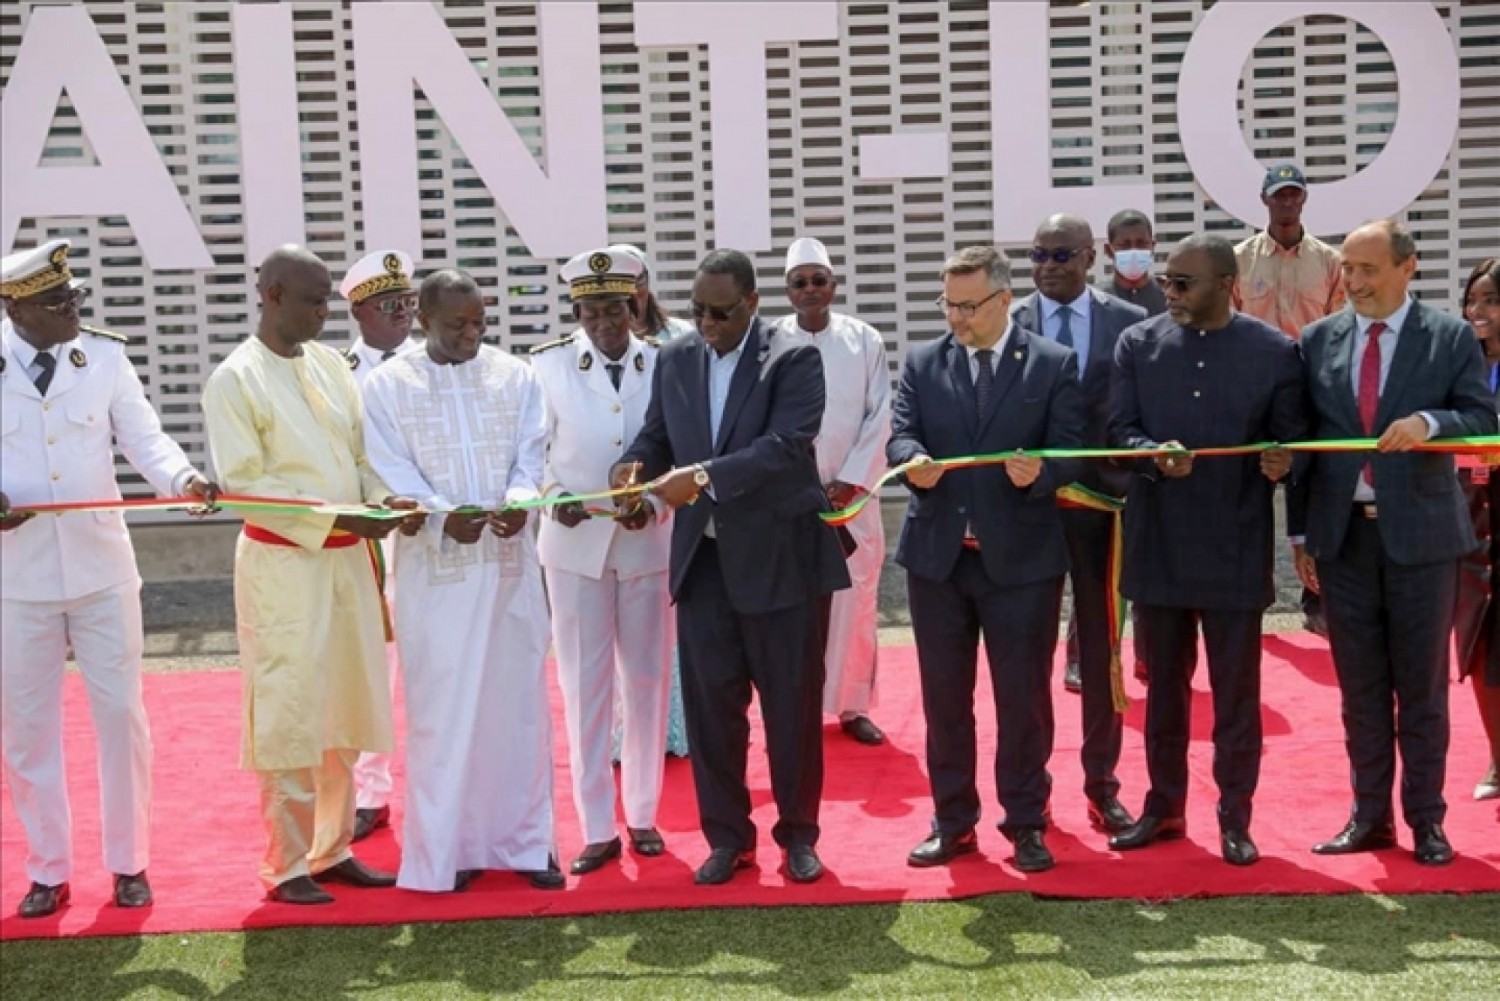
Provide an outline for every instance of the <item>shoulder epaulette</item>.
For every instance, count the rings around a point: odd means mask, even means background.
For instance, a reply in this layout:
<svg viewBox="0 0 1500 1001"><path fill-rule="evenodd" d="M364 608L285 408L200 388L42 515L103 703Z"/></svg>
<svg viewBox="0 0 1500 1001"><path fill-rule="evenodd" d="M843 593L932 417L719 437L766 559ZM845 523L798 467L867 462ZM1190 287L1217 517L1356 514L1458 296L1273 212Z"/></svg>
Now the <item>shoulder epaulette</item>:
<svg viewBox="0 0 1500 1001"><path fill-rule="evenodd" d="M116 341L122 343L128 343L130 338L126 335L107 330L86 325L81 325L81 331L87 333Z"/></svg>
<svg viewBox="0 0 1500 1001"><path fill-rule="evenodd" d="M537 345L529 349L528 355L537 355L555 348L573 343L575 334L570 334L559 339Z"/></svg>
<svg viewBox="0 0 1500 1001"><path fill-rule="evenodd" d="M656 335L647 335L640 338L643 343L654 348L660 348L662 345L662 341Z"/></svg>

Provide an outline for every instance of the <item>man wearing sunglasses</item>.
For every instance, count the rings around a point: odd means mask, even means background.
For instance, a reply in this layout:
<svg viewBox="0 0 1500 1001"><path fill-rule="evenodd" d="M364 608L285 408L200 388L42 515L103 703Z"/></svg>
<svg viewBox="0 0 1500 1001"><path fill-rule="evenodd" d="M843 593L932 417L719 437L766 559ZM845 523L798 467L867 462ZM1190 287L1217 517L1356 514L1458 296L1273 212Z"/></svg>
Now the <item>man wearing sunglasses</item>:
<svg viewBox="0 0 1500 1001"><path fill-rule="evenodd" d="M976 729L974 698L978 638L984 636L998 725L995 777L1004 817L998 828L1014 844L1014 865L1022 872L1044 872L1055 864L1044 839L1051 783L1047 768L1055 734L1049 681L1069 553L1054 490L1076 478L1078 464L1016 455L996 464L948 470L933 459L1080 446L1086 421L1075 352L1010 321L1010 264L995 247L973 245L949 257L942 270L943 294L938 300L951 332L911 349L895 400L887 458L891 466L918 463L904 475L911 494L895 559L906 569L927 729L927 766L935 804L930 835L907 856L911 867L937 867L976 850L981 804L976 785Z"/></svg>
<svg viewBox="0 0 1500 1001"><path fill-rule="evenodd" d="M1105 512L1072 509L1061 512L1068 543L1073 600L1068 636L1077 635L1077 655L1069 657L1064 686L1081 693L1083 736L1081 751L1088 819L1096 829L1115 834L1135 821L1118 797L1120 785L1115 773L1122 745L1123 715L1114 707L1111 671L1113 637L1110 628L1110 562L1113 516ZM1078 357L1080 384L1087 414L1084 432L1084 447L1104 447L1109 413L1109 391L1115 345L1122 330L1146 318L1146 310L1091 287L1087 281L1096 256L1090 223L1078 215L1061 214L1048 217L1037 229L1030 255L1037 292L1016 304L1012 316L1017 325L1073 350ZM1083 464L1078 482L1091 490L1111 496L1122 496L1129 487L1129 473L1103 461Z"/></svg>
<svg viewBox="0 0 1500 1001"><path fill-rule="evenodd" d="M80 325L79 307L86 291L69 270L69 241L59 240L0 259L0 421L0 562L4 568L0 594L0 738L14 807L27 836L26 869L33 884L18 908L21 918L46 917L68 902L73 864L69 806L63 766L63 682L69 644L86 684L98 745L104 863L113 874L113 901L121 907L143 907L153 900L147 876L152 746L141 694L142 625L139 574L124 517L118 512L35 518L11 513L12 506L119 498L113 444L161 495L212 499L218 490L195 471L178 445L165 435L129 359L122 336Z"/></svg>
<svg viewBox="0 0 1500 1001"><path fill-rule="evenodd" d="M1109 444L1126 449L1180 449L1184 451L1134 461L1126 509L1122 593L1139 607L1151 677L1147 692L1145 744L1151 786L1139 821L1110 839L1111 848L1122 851L1185 836L1192 677L1200 627L1204 638L1213 704L1214 777L1219 790L1218 817L1222 856L1230 865L1250 865L1260 858L1249 828L1262 751L1260 684L1262 614L1274 598L1273 492L1293 468L1290 452L1274 449L1259 456L1193 457L1191 449L1302 440L1309 428L1299 347L1267 323L1235 312L1230 304L1237 268L1232 245L1220 236L1193 236L1175 248L1161 277L1169 313L1137 324L1121 334L1116 348Z"/></svg>
<svg viewBox="0 0 1500 1001"><path fill-rule="evenodd" d="M356 383L362 390L368 377L380 365L416 347L410 336L418 299L412 284L413 262L407 254L392 249L368 254L351 266L340 285L340 294L349 302L351 315L360 333L344 351ZM378 828L389 826L391 814L389 803L393 786L390 767L391 755L383 752L362 752L354 767L356 809L353 842L364 840ZM386 651L393 704L399 680L396 644L388 641ZM392 549L388 540L382 540L386 572L385 593L388 604L394 589Z"/></svg>
<svg viewBox="0 0 1500 1001"><path fill-rule="evenodd" d="M793 242L786 256L786 290L795 313L776 322L778 329L813 341L823 358L826 401L816 452L820 476L834 508L845 508L866 492L865 488L884 471L889 425L890 378L883 339L872 326L830 308L838 287L827 250L819 240L804 237ZM842 731L863 745L880 745L885 737L868 715L874 699L878 650L876 618L880 575L885 556L885 540L879 502L870 503L847 527L856 545L848 560L851 588L833 596L827 630L823 711L838 716Z"/></svg>
<svg viewBox="0 0 1500 1001"><path fill-rule="evenodd" d="M824 872L816 850L823 771L821 704L824 671L820 616L829 594L850 584L836 534L817 517L829 507L812 448L821 426L825 395L821 355L809 341L779 331L755 316L759 301L753 262L737 250L715 250L700 262L690 303L699 331L670 341L659 352L645 424L610 475L613 486L649 482L653 494L675 510L668 581L676 605L691 760L703 832L712 850L694 878L700 884L721 884L754 863L757 838L745 776L752 688L759 696L778 820L771 834L785 853L786 874L793 882L813 882Z"/></svg>

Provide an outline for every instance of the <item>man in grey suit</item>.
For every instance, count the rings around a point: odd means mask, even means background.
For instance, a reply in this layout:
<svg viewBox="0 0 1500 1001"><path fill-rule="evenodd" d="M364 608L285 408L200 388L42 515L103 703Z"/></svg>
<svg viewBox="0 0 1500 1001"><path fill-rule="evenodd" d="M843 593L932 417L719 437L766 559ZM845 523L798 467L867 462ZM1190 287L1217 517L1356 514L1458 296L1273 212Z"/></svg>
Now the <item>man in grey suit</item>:
<svg viewBox="0 0 1500 1001"><path fill-rule="evenodd" d="M1109 413L1109 387L1116 342L1122 330L1148 317L1145 310L1089 286L1088 276L1095 259L1094 238L1087 220L1069 213L1050 216L1037 229L1030 255L1037 290L1011 310L1014 324L1074 350L1078 358L1079 380L1086 414L1083 447L1104 447ZM1135 820L1118 799L1120 785L1115 773L1121 749L1124 716L1114 708L1110 673L1111 653L1108 568L1113 517L1105 512L1069 508L1062 513L1072 577L1073 607L1068 638L1077 637L1077 660L1070 655L1065 683L1069 689L1081 691L1083 735L1081 752L1089 819L1094 828L1113 834L1130 826ZM1120 497L1129 489L1130 473L1103 462L1083 464L1078 482L1091 490Z"/></svg>
<svg viewBox="0 0 1500 1001"><path fill-rule="evenodd" d="M1449 737L1447 664L1460 557L1477 544L1450 455L1411 450L1430 438L1495 434L1497 421L1479 344L1469 325L1412 299L1407 292L1417 264L1413 238L1405 226L1386 219L1357 228L1343 243L1341 271L1352 309L1312 323L1301 333L1317 439L1379 438L1378 452L1320 452L1293 493L1288 516L1297 570L1307 588L1323 593L1342 707L1354 794L1352 818L1339 835L1312 848L1318 854L1343 854L1395 847L1392 798L1397 748L1403 765L1401 796L1404 818L1413 830L1415 859L1421 864L1445 865L1454 855L1441 826L1447 808L1442 794Z"/></svg>

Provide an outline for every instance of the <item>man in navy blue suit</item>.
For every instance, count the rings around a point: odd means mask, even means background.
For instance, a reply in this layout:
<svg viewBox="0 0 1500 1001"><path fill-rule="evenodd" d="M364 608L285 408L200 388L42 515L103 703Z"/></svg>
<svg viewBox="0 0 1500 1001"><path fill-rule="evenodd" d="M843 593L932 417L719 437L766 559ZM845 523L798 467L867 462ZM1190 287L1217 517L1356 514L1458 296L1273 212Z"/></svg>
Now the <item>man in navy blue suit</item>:
<svg viewBox="0 0 1500 1001"><path fill-rule="evenodd" d="M995 771L1004 818L999 830L1014 843L1016 867L1025 872L1043 872L1055 864L1044 840L1051 780L1046 768L1053 746L1053 713L1049 681L1068 551L1054 490L1072 480L1077 465L1015 454L1000 463L948 471L931 459L1032 449L1079 447L1086 421L1075 352L1009 322L1010 268L993 246L965 247L944 264L942 307L952 330L909 352L895 403L887 456L892 465L921 462L905 475L911 494L896 557L907 573L911 617L918 654L927 732L926 757L935 806L931 834L907 856L912 867L936 866L976 850L980 802L976 786L976 726L973 701L979 636L984 635L999 725Z"/></svg>
<svg viewBox="0 0 1500 1001"><path fill-rule="evenodd" d="M1073 599L1065 687L1081 693L1083 738L1080 754L1089 821L1096 829L1117 834L1135 821L1118 797L1120 785L1115 773L1122 746L1123 716L1114 706L1111 668L1113 639L1109 621L1109 570L1113 517L1108 513L1074 508L1061 514L1069 551ZM1122 330L1146 318L1146 310L1090 287L1087 277L1095 259L1094 238L1086 218L1061 213L1048 218L1038 227L1030 254L1037 292L1016 304L1011 317L1016 324L1076 351L1087 418L1083 443L1089 447L1104 447L1109 413L1109 391L1115 345ZM1082 468L1079 483L1101 494L1124 496L1131 474L1106 462L1090 462Z"/></svg>
<svg viewBox="0 0 1500 1001"><path fill-rule="evenodd" d="M1417 267L1414 239L1403 225L1385 220L1364 225L1347 236L1342 251L1342 277L1352 308L1309 325L1301 334L1318 439L1379 438L1378 453L1341 452L1319 453L1288 508L1288 529L1293 538L1296 567L1306 586L1323 594L1331 649L1339 683L1354 797L1352 816L1343 831L1312 849L1318 854L1343 854L1395 847L1392 798L1397 750L1402 760L1401 802L1404 818L1413 831L1416 862L1445 865L1454 855L1441 825L1447 809L1443 796L1449 735L1447 670L1460 557L1478 545L1450 455L1411 450L1430 438L1495 434L1497 422L1479 342L1469 325L1410 298L1407 289Z"/></svg>
<svg viewBox="0 0 1500 1001"><path fill-rule="evenodd" d="M695 875L699 884L722 884L753 863L757 837L745 778L752 688L760 697L774 797L780 814L772 835L785 852L787 873L794 882L812 882L824 872L815 850L823 773L821 700L824 680L823 618L830 593L850 585L836 534L817 517L828 505L813 452L826 401L821 356L815 344L760 322L753 263L738 251L717 250L704 257L694 283L691 306L699 330L672 340L660 350L643 428L611 473L614 486L651 481L653 494L675 510L668 585L676 605L687 725L701 825L712 852Z"/></svg>
<svg viewBox="0 0 1500 1001"><path fill-rule="evenodd" d="M1231 865L1250 865L1260 857L1249 831L1262 750L1260 687L1262 616L1274 597L1274 484L1294 470L1287 449L1256 456L1193 457L1190 452L1139 459L1125 509L1125 554L1121 590L1139 607L1149 670L1145 738L1150 788L1139 822L1110 839L1112 849L1129 850L1185 834L1192 679L1199 629L1204 636L1213 702L1214 777L1219 789L1218 816L1222 856ZM1110 443L1127 449L1198 448L1300 440L1307 430L1303 369L1297 345L1274 327L1231 309L1237 268L1232 245L1220 236L1192 236L1170 255L1163 276L1169 312L1124 331L1116 347Z"/></svg>

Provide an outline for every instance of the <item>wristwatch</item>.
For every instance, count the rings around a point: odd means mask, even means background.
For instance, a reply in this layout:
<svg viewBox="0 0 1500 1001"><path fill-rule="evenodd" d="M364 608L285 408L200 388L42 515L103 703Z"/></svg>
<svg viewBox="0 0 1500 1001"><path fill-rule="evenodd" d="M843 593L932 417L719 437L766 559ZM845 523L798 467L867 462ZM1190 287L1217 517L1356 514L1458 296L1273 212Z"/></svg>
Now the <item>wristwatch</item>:
<svg viewBox="0 0 1500 1001"><path fill-rule="evenodd" d="M700 463L693 466L693 482L701 490L707 488L711 482L710 475L704 466Z"/></svg>

